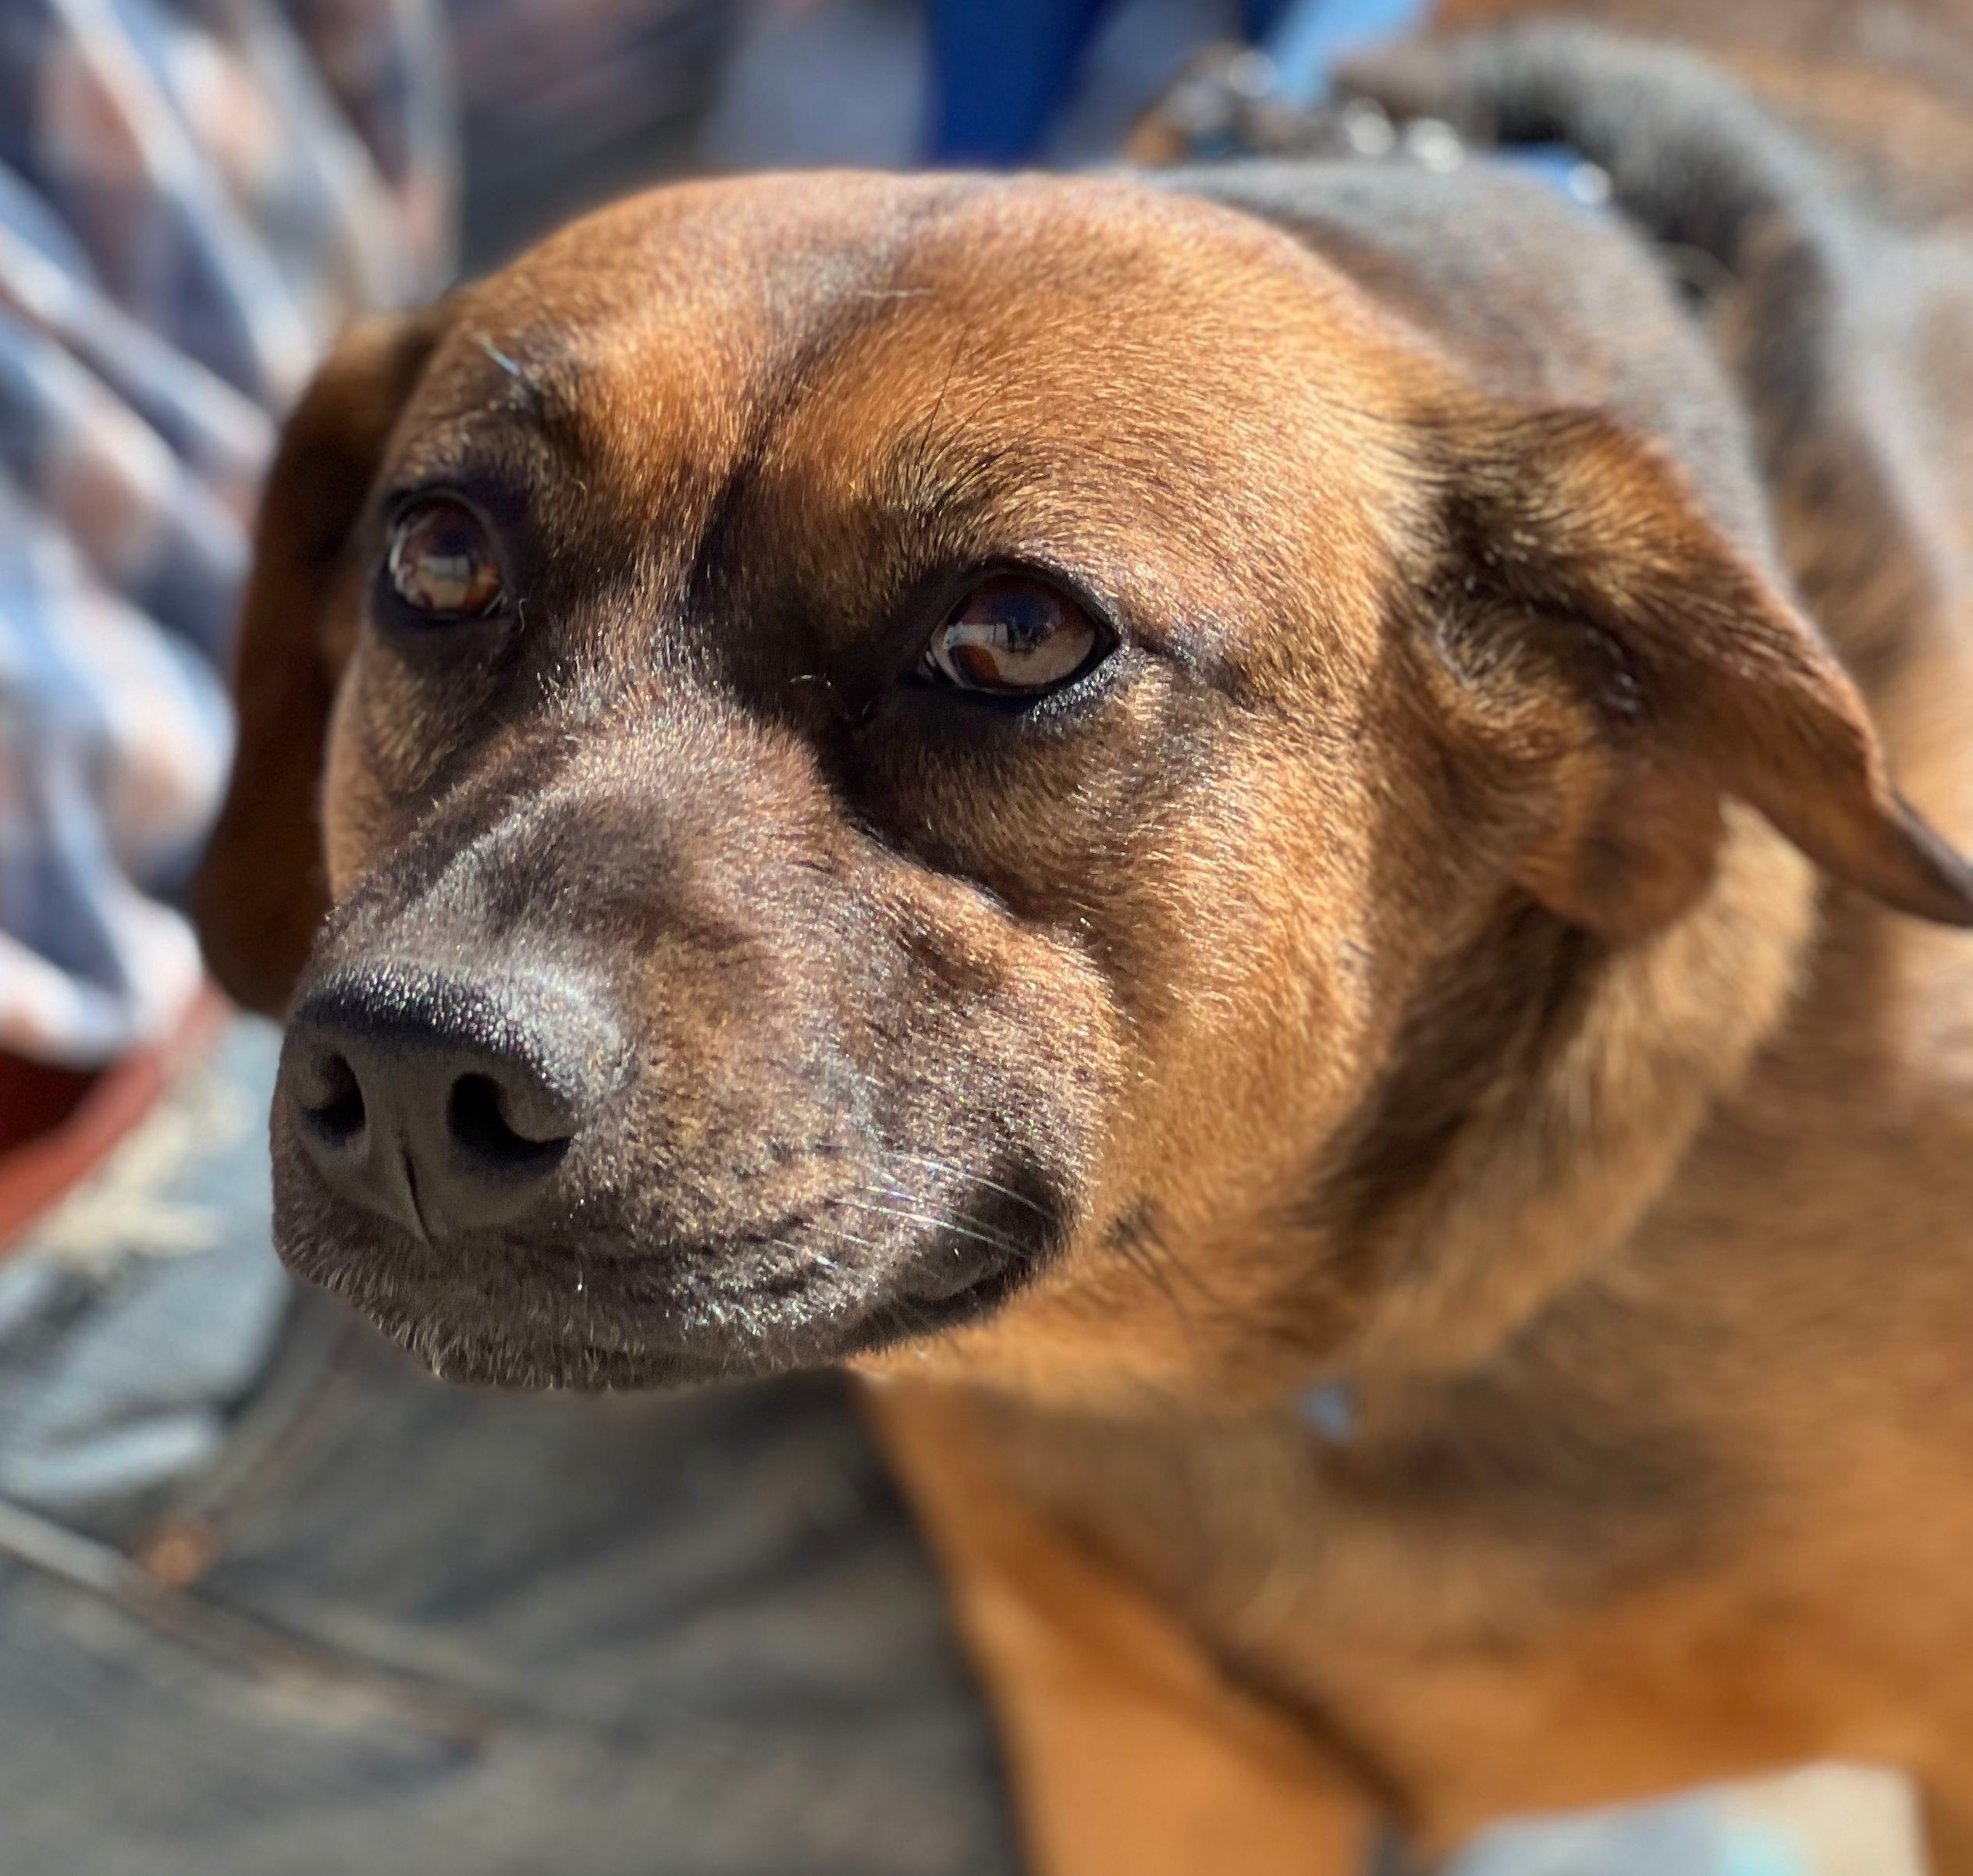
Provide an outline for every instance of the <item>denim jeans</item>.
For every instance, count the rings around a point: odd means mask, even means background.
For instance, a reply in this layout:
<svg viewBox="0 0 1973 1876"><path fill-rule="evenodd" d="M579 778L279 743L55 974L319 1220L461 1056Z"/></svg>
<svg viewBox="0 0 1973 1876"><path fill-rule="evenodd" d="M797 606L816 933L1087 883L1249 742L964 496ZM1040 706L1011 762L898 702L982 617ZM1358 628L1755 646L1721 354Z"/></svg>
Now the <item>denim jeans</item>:
<svg viewBox="0 0 1973 1876"><path fill-rule="evenodd" d="M95 1184L0 1268L0 1870L6 1876L998 1876L1017 1866L993 1743L909 1523L835 1383L818 1380L656 1398L531 1398L442 1387L331 1305L290 1291L267 1249L264 1110L273 1048L266 1032L244 1025Z"/></svg>

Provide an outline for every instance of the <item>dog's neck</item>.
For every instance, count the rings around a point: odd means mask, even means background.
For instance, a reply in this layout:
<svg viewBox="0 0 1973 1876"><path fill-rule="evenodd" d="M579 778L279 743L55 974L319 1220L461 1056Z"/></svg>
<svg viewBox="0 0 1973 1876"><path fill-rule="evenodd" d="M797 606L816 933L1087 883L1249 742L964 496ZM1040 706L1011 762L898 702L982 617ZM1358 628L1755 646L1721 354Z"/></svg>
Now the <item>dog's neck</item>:
<svg viewBox="0 0 1973 1876"><path fill-rule="evenodd" d="M1349 1288L1367 1300L1332 1365L1338 1378L1447 1373L1480 1365L1547 1305L1616 1255L1673 1178L1698 1129L1785 1020L1815 930L1816 884L1808 865L1749 812L1735 812L1714 889L1699 907L1655 938L1612 953L1524 901L1506 905L1478 945L1449 961L1413 1004L1406 1040L1377 1096L1318 1174L1313 1221L1346 1266Z"/></svg>
<svg viewBox="0 0 1973 1876"><path fill-rule="evenodd" d="M1344 1384L1473 1370L1592 1272L1608 1267L1673 1186L1697 1136L1789 1024L1818 956L1823 889L1807 862L1751 811L1732 808L1712 890L1666 930L1621 950L1605 949L1519 897L1503 904L1477 940L1441 961L1413 998L1392 1066L1356 1125L1324 1156L1302 1222L1314 1231L1325 1293L1309 1315L1333 1316L1335 1274L1360 1302L1321 1380ZM1836 340L1790 296L1801 260L1799 243L1765 259L1753 250L1722 257L1738 285L1711 307L1713 342L1742 393L1781 560L1865 688L1898 769L1920 787L1907 716L1931 706L1906 695L1911 675L1953 657L1955 627L1939 582L1939 546L1900 506L1875 439L1851 434L1870 405L1843 394L1849 379L1833 356L1811 378L1817 399L1762 375L1761 336L1785 323L1796 352L1828 353ZM1467 350L1466 303L1443 292L1405 236L1368 230L1344 187L1339 204L1267 199L1260 207L1425 322L1456 354ZM1829 222L1813 255L1829 300L1854 271L1840 247L1841 220L1804 215L1803 242ZM1591 377L1605 335L1523 320ZM1685 417L1647 396L1631 414L1683 459ZM1833 546L1826 499L1833 464L1854 523ZM1474 368L1538 381L1544 371L1487 350ZM1946 818L1961 780L1956 771L1920 798ZM1513 309L1523 282L1488 271L1488 289ZM1889 915L1846 901L1845 918L1878 922Z"/></svg>

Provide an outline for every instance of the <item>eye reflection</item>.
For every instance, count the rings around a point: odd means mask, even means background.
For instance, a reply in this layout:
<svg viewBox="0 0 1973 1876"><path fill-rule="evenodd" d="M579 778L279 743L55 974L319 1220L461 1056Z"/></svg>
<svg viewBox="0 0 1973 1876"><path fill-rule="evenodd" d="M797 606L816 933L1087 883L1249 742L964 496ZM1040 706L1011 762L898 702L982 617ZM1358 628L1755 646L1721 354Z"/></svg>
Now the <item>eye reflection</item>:
<svg viewBox="0 0 1973 1876"><path fill-rule="evenodd" d="M503 595L503 580L492 542L483 522L461 502L435 496L417 502L403 511L392 526L386 567L393 590L408 607L435 619L468 619L483 616L497 606Z"/></svg>
<svg viewBox="0 0 1973 1876"><path fill-rule="evenodd" d="M935 631L923 656L920 673L930 680L959 690L1007 695L1036 694L1058 687L1088 667L1101 641L1097 627L1082 609L1056 588L1040 581L1010 574L988 579L962 600Z"/></svg>

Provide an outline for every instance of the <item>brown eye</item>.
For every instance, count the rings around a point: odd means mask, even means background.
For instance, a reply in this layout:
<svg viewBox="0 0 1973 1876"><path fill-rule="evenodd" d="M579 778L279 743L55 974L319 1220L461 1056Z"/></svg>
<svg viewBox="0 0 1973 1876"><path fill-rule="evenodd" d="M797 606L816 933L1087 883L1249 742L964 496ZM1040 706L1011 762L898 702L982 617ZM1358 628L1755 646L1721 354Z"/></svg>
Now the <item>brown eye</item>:
<svg viewBox="0 0 1973 1876"><path fill-rule="evenodd" d="M418 500L400 513L390 530L387 565L391 584L399 598L417 612L441 618L465 619L481 617L496 609L503 595L501 571L487 528L464 503L444 497Z"/></svg>
<svg viewBox="0 0 1973 1876"><path fill-rule="evenodd" d="M1082 609L1050 585L1015 575L990 579L966 595L934 632L923 659L921 674L937 683L967 691L1006 695L1038 692L1060 686L1090 665L1102 640L1097 627Z"/></svg>

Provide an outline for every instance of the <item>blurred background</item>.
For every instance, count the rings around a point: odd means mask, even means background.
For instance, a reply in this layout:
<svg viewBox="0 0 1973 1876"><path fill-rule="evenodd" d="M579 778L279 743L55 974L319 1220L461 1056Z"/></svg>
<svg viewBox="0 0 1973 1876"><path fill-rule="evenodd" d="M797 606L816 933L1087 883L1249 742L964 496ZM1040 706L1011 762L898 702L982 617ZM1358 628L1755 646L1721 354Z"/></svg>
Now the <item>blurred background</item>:
<svg viewBox="0 0 1973 1876"><path fill-rule="evenodd" d="M492 257L586 203L659 176L788 167L1082 164L1114 157L1131 124L1203 44L1266 36L1285 9L1236 0L1015 0L1001 6L901 0L652 0L644 5L579 3L550 9L524 0L462 0L452 9L464 105L466 253L469 266Z"/></svg>

